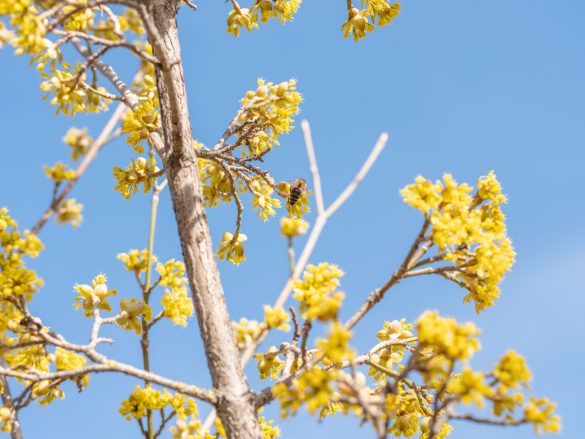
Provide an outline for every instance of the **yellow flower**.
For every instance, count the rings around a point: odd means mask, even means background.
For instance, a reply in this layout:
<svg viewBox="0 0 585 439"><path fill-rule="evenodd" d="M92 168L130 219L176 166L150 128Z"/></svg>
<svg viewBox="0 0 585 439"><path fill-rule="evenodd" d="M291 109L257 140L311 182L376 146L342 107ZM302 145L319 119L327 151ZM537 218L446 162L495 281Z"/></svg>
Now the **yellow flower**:
<svg viewBox="0 0 585 439"><path fill-rule="evenodd" d="M274 11L279 14L279 18L281 23L292 20L303 0L275 0L274 5Z"/></svg>
<svg viewBox="0 0 585 439"><path fill-rule="evenodd" d="M493 373L505 389L512 388L519 388L521 384L527 387L532 378L532 375L528 367L524 358L511 349L504 354L495 367Z"/></svg>
<svg viewBox="0 0 585 439"><path fill-rule="evenodd" d="M317 266L312 265L308 265L305 272L302 280L298 280L294 282L293 289L295 291L294 298L300 302L300 308L303 318L311 320L316 318L322 321L329 321L335 319L345 294L335 291L339 283L339 279L344 273L337 267L328 263L322 263Z"/></svg>
<svg viewBox="0 0 585 439"><path fill-rule="evenodd" d="M307 222L301 219L292 217L290 218L284 216L281 220L281 234L286 237L294 237L299 236L305 234L308 229L309 225Z"/></svg>
<svg viewBox="0 0 585 439"><path fill-rule="evenodd" d="M271 346L266 353L259 353L254 355L254 359L258 360L258 369L260 373L260 378L265 379L269 377L273 379L277 379L284 367L284 363L279 357L279 350L275 346Z"/></svg>
<svg viewBox="0 0 585 439"><path fill-rule="evenodd" d="M290 330L290 326L287 324L290 320L290 316L285 312L283 308L273 308L268 305L264 305L264 320L267 326L267 328L271 329L275 328L285 332Z"/></svg>
<svg viewBox="0 0 585 439"><path fill-rule="evenodd" d="M479 408L483 407L484 397L491 397L494 393L493 389L485 383L485 377L483 373L479 372L474 372L470 367L465 367L462 373L456 375L449 381L446 389L449 394L455 395L465 404L474 404Z"/></svg>
<svg viewBox="0 0 585 439"><path fill-rule="evenodd" d="M161 302L164 312L164 317L168 318L176 325L183 326L187 326L187 319L192 316L194 311L192 299L189 296L186 288L177 288L172 290L165 290L165 295L161 298Z"/></svg>
<svg viewBox="0 0 585 439"><path fill-rule="evenodd" d="M139 419L147 415L147 410L161 410L170 403L173 398L171 394L166 390L161 392L151 387L140 388L140 386L136 386L134 391L127 400L122 401L122 404L118 412L128 420L131 420L132 418Z"/></svg>
<svg viewBox="0 0 585 439"><path fill-rule="evenodd" d="M83 368L88 363L85 357L76 353L67 350L57 346L55 353L55 357L54 359L55 365L58 371L71 371ZM85 374L75 378L75 382L82 387L87 387L89 383L89 374Z"/></svg>
<svg viewBox="0 0 585 439"><path fill-rule="evenodd" d="M437 352L452 360L467 360L481 347L477 337L480 331L470 321L462 325L457 323L454 319L440 317L436 311L426 311L421 315L417 321L417 329L419 342L422 347L429 347L437 350Z"/></svg>
<svg viewBox="0 0 585 439"><path fill-rule="evenodd" d="M218 257L222 260L226 260L233 263L234 265L238 265L242 262L246 260L243 244L247 239L246 234L239 233L235 236L228 232L224 232L222 239L217 251Z"/></svg>
<svg viewBox="0 0 585 439"><path fill-rule="evenodd" d="M185 266L183 262L172 259L163 264L159 263L157 265L156 270L160 277L160 286L170 287L173 290L179 290L184 289L185 284L187 283L187 279L185 276Z"/></svg>
<svg viewBox="0 0 585 439"><path fill-rule="evenodd" d="M275 208L280 208L281 206L280 200L276 198L272 198L271 196L274 191L271 186L257 179L253 179L250 185L250 189L253 195L252 204L257 211L258 217L267 222L269 216L275 216L276 214Z"/></svg>
<svg viewBox="0 0 585 439"><path fill-rule="evenodd" d="M75 178L77 174L75 170L71 169L69 171L64 163L58 162L52 167L44 166L43 168L46 175L56 183L54 184L59 184L65 181L70 180Z"/></svg>
<svg viewBox="0 0 585 439"><path fill-rule="evenodd" d="M524 419L533 424L535 432L540 435L543 432L559 433L561 429L560 420L559 416L555 415L554 412L556 404L551 402L546 398L537 398L531 397L527 405L524 409Z"/></svg>
<svg viewBox="0 0 585 439"><path fill-rule="evenodd" d="M307 370L293 380L289 387L283 383L277 384L273 389L273 394L279 401L281 408L281 417L285 418L290 414L296 414L302 404L306 402L309 412L314 413L329 405L334 394L332 383L337 377L339 373L338 371L327 371L318 367Z"/></svg>
<svg viewBox="0 0 585 439"><path fill-rule="evenodd" d="M321 352L326 355L327 360L333 363L340 363L346 360L350 360L355 356L355 352L348 346L349 340L353 337L350 331L345 329L338 322L334 322L331 326L330 331L326 339L321 339L317 340L317 345Z"/></svg>
<svg viewBox="0 0 585 439"><path fill-rule="evenodd" d="M61 224L66 223L71 224L72 227L77 228L80 224L83 218L81 212L83 209L83 205L79 203L74 199L67 199L60 202L55 211L57 223Z"/></svg>
<svg viewBox="0 0 585 439"><path fill-rule="evenodd" d="M374 28L367 18L368 12L367 10L360 10L356 8L353 8L348 11L348 17L347 21L343 23L342 28L344 38L348 37L351 32L355 42L365 37L367 32L370 32L374 30Z"/></svg>
<svg viewBox="0 0 585 439"><path fill-rule="evenodd" d="M111 307L108 301L108 298L116 294L117 290L109 290L106 283L107 279L105 275L101 274L94 278L91 286L84 284L76 284L73 289L80 295L75 298L75 309L83 309L86 317L91 317L95 309L103 310L108 312L111 311Z"/></svg>
<svg viewBox="0 0 585 439"><path fill-rule="evenodd" d="M239 37L240 28L246 28L247 31L250 32L254 29L258 28L257 20L257 16L255 14L251 14L249 9L245 8L241 8L237 7L239 8L234 9L229 13L227 21L228 29L227 27L227 32L232 34L236 37Z"/></svg>
<svg viewBox="0 0 585 439"><path fill-rule="evenodd" d="M129 166L124 170L116 166L113 167L113 174L117 181L117 185L113 189L120 191L120 192L124 198L128 199L137 192L139 185L143 185L142 192L147 194L152 188L155 179L152 175L159 171L154 158L148 160L140 156L137 160L132 160Z"/></svg>
<svg viewBox="0 0 585 439"><path fill-rule="evenodd" d="M157 108L159 104L157 96L149 96L147 99L143 100L133 109L126 112L122 119L122 132L128 134L126 142L132 146L137 153L143 153L144 149L142 145L142 141L147 141L152 133L158 131L161 125L159 112Z"/></svg>
<svg viewBox="0 0 585 439"><path fill-rule="evenodd" d="M256 340L261 332L264 328L264 324L261 324L257 321L243 318L238 322L232 322L232 326L234 330L235 334L236 342L239 350L243 350L247 348L252 342Z"/></svg>
<svg viewBox="0 0 585 439"><path fill-rule="evenodd" d="M296 88L296 80L292 79L278 84L267 82L263 79L258 79L258 86L256 90L249 90L241 101L245 110L238 121L244 124L253 122L257 129L240 140L247 148L247 155L254 156L261 156L278 144L278 137L291 131L294 127L294 121L293 116L299 113L299 105L302 101L302 97Z"/></svg>
<svg viewBox="0 0 585 439"><path fill-rule="evenodd" d="M400 191L405 203L419 210L427 215L431 209L436 209L441 201L440 193L442 186L439 181L435 184L421 176L417 176L414 184L408 185Z"/></svg>
<svg viewBox="0 0 585 439"><path fill-rule="evenodd" d="M369 5L367 10L369 15L372 16L372 21L375 21L376 16L378 19L378 26L383 26L392 22L395 17L399 15L400 9L400 3L391 4L386 0L368 0L368 5Z"/></svg>
<svg viewBox="0 0 585 439"><path fill-rule="evenodd" d="M128 253L121 253L117 255L117 259L123 262L126 270L133 272L145 272L147 269L149 264L148 257L148 249L139 250L135 249L131 249ZM156 256L152 255L150 257L150 263L152 264L157 262Z"/></svg>
<svg viewBox="0 0 585 439"><path fill-rule="evenodd" d="M93 143L93 139L88 135L88 128L80 129L72 127L67 132L63 138L63 142L70 147L72 159L76 162L81 156L85 155Z"/></svg>
<svg viewBox="0 0 585 439"><path fill-rule="evenodd" d="M134 298L129 299L122 299L120 302L120 308L122 317L118 318L116 322L122 329L129 331L133 331L137 334L142 334L142 330L143 330L141 317L142 315L147 322L151 320L151 308L141 300Z"/></svg>

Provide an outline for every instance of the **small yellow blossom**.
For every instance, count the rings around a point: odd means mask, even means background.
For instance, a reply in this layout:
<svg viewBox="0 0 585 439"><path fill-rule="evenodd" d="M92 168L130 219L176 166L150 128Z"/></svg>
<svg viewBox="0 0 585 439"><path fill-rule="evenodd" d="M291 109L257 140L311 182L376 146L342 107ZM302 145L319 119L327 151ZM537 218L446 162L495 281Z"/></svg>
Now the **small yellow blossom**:
<svg viewBox="0 0 585 439"><path fill-rule="evenodd" d="M58 371L70 371L80 369L86 366L87 362L86 358L79 354L67 350L57 346L55 353L55 357L54 359L55 365ZM86 374L74 379L81 387L87 387L89 383L89 374Z"/></svg>
<svg viewBox="0 0 585 439"><path fill-rule="evenodd" d="M448 383L446 390L449 394L454 395L465 404L474 404L479 408L483 407L485 397L490 397L494 394L494 390L490 386L485 383L485 377L483 373L479 372L474 372L470 367L465 367L462 373L454 376Z"/></svg>
<svg viewBox="0 0 585 439"><path fill-rule="evenodd" d="M344 296L342 292L336 292L336 289L339 284L339 279L344 273L337 267L328 263L322 263L316 266L308 264L302 280L296 280L292 288L295 291L294 298L300 302L300 308L303 318L311 320L316 318L322 321L328 321L332 320L336 317Z"/></svg>
<svg viewBox="0 0 585 439"><path fill-rule="evenodd" d="M80 129L72 127L67 132L63 138L63 142L71 149L71 156L74 161L77 161L81 156L85 155L93 143L93 139L88 135L88 128Z"/></svg>
<svg viewBox="0 0 585 439"><path fill-rule="evenodd" d="M120 303L121 317L116 320L116 323L125 330L129 331L133 331L137 334L141 334L143 329L141 315L147 322L151 320L151 308L141 300L134 298L130 299L121 299Z"/></svg>
<svg viewBox="0 0 585 439"><path fill-rule="evenodd" d="M86 317L91 317L95 309L103 310L108 312L111 311L111 307L108 301L108 298L116 294L116 290L107 289L107 279L105 275L101 274L93 279L91 286L84 284L76 284L73 289L80 295L75 298L75 309L83 309Z"/></svg>
<svg viewBox="0 0 585 439"><path fill-rule="evenodd" d="M72 227L77 228L80 224L83 218L81 213L83 209L83 205L79 203L74 199L66 199L61 202L57 207L55 212L57 223L62 224L71 224Z"/></svg>
<svg viewBox="0 0 585 439"><path fill-rule="evenodd" d="M437 352L452 360L467 360L481 347L477 337L480 331L470 321L462 325L457 323L455 319L442 317L435 311L427 311L421 315L417 321L417 330L420 345L424 347L431 347L437 350Z"/></svg>
<svg viewBox="0 0 585 439"><path fill-rule="evenodd" d="M340 363L346 360L350 360L355 356L355 352L349 347L349 341L352 337L351 331L345 329L338 322L334 322L331 326L330 331L326 339L321 339L317 340L317 345L321 353L325 355L328 362L335 363Z"/></svg>
<svg viewBox="0 0 585 439"><path fill-rule="evenodd" d="M156 132L161 126L159 110L157 108L159 104L157 97L150 97L145 100L140 101L139 105L125 113L122 119L122 132L128 135L126 142L132 146L137 153L143 153L144 149L142 143L148 140L151 133Z"/></svg>
<svg viewBox="0 0 585 439"><path fill-rule="evenodd" d="M187 326L187 319L192 316L194 311L192 299L189 296L186 288L176 288L172 290L165 290L165 295L161 298L161 302L164 312L164 317L168 318L176 325L183 326Z"/></svg>
<svg viewBox="0 0 585 439"><path fill-rule="evenodd" d="M284 363L279 357L279 350L275 346L271 346L266 353L259 353L254 355L254 359L258 360L258 369L260 373L260 379L266 379L269 377L275 380L278 378L284 367Z"/></svg>
<svg viewBox="0 0 585 439"><path fill-rule="evenodd" d="M222 260L226 260L233 263L234 265L238 265L242 262L246 260L243 244L247 239L246 234L239 233L235 236L228 232L224 232L222 239L217 251L218 257Z"/></svg>
<svg viewBox="0 0 585 439"><path fill-rule="evenodd" d="M264 328L264 324L260 324L257 320L249 320L245 318L241 318L239 322L232 322L232 326L234 330L235 334L236 342L239 350L243 350L247 348L252 342L256 340Z"/></svg>
<svg viewBox="0 0 585 439"><path fill-rule="evenodd" d="M519 388L521 384L527 387L532 378L532 375L528 367L524 358L511 349L504 354L495 367L493 373L494 375L504 387L505 389L512 388Z"/></svg>
<svg viewBox="0 0 585 439"><path fill-rule="evenodd" d="M159 171L154 158L148 159L148 160L140 156L137 160L131 160L130 164L126 169L122 169L116 166L113 167L113 174L117 181L117 185L113 188L120 192L124 198L128 199L138 191L139 185L143 185L142 192L147 193L152 189L155 179L152 175Z"/></svg>
<svg viewBox="0 0 585 439"><path fill-rule="evenodd" d="M561 429L560 420L559 416L555 415L554 411L557 406L546 398L537 398L531 397L528 403L524 409L524 419L533 424L535 432L539 434L544 432L559 433Z"/></svg>
<svg viewBox="0 0 585 439"><path fill-rule="evenodd" d="M293 217L283 217L281 220L281 234L286 237L294 237L299 236L305 234L308 229L309 225L307 222L301 219Z"/></svg>
<svg viewBox="0 0 585 439"><path fill-rule="evenodd" d="M229 13L227 21L228 29L227 27L227 32L232 34L236 37L239 37L240 28L245 28L249 32L258 28L257 19L257 15L252 13L248 8L241 8L239 7L234 9Z"/></svg>
<svg viewBox="0 0 585 439"><path fill-rule="evenodd" d="M374 26L368 21L368 10L360 10L356 8L351 8L348 12L348 19L342 24L343 37L347 38L351 32L355 42L365 37L367 32L370 32L374 30Z"/></svg>
<svg viewBox="0 0 585 439"><path fill-rule="evenodd" d="M269 329L276 329L287 332L291 329L288 323L290 321L290 317L283 308L273 308L268 305L264 305L264 320L266 324Z"/></svg>
<svg viewBox="0 0 585 439"><path fill-rule="evenodd" d="M57 184L59 184L65 181L70 180L75 178L77 174L75 170L71 169L67 169L66 165L58 161L53 167L44 166L44 171L47 176Z"/></svg>
<svg viewBox="0 0 585 439"><path fill-rule="evenodd" d="M156 271L160 276L160 286L170 287L173 290L178 290L183 289L187 282L187 278L185 276L185 266L183 262L172 259L163 264L159 262L156 267Z"/></svg>
<svg viewBox="0 0 585 439"><path fill-rule="evenodd" d="M274 396L278 399L281 409L281 417L285 418L290 414L296 414L303 403L306 403L309 412L314 413L329 405L334 393L332 383L338 376L339 372L335 371L327 371L318 367L315 367L304 372L299 376L293 379L292 383L288 386L283 383L277 384L273 389Z"/></svg>
<svg viewBox="0 0 585 439"><path fill-rule="evenodd" d="M135 249L131 249L128 253L120 253L117 255L117 259L123 262L126 270L139 273L144 272L147 270L149 264L148 257L148 249L139 250ZM155 255L150 255L150 264L156 263L157 259Z"/></svg>

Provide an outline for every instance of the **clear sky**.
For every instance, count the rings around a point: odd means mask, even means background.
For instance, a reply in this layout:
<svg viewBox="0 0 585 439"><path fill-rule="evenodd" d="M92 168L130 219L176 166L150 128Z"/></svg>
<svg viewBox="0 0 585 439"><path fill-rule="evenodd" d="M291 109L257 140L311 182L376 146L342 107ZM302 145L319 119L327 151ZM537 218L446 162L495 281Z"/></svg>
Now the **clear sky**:
<svg viewBox="0 0 585 439"><path fill-rule="evenodd" d="M360 324L354 345L361 351L375 343L375 332L385 319L415 318L425 309L434 309L481 326L483 348L472 364L488 369L509 346L526 356L535 377L533 392L558 401L566 438L582 438L582 378L585 373L584 331L585 309L585 172L585 2L576 0L553 2L545 0L405 2L396 21L357 44L340 37L345 13L343 0L306 1L292 24L268 24L235 40L224 31L229 5L221 1L200 0L197 13L184 8L180 20L186 78L195 137L206 144L216 141L238 107L238 100L260 77L279 82L295 76L305 99L301 117L311 121L327 203L349 182L382 130L390 134L389 146L356 194L329 223L310 262L332 261L346 272L342 285L347 297L342 315L346 316L397 267L422 222L418 213L402 203L397 191L419 174L435 179L450 171L457 180L475 184L476 178L494 169L510 199L505 211L519 260L502 286L502 297L495 307L478 316L471 305L462 303L463 291L439 279L413 279L402 283ZM137 294L133 279L116 259L116 253L146 246L149 197L137 196L129 202L113 191L112 165L125 166L131 153L122 140L107 146L71 194L85 205L83 225L77 230L51 222L41 233L47 250L31 264L47 283L32 306L47 324L80 342L85 340L89 323L72 307L74 283L88 283L95 274L105 272L123 297ZM39 77L24 58L14 58L10 50L0 51L0 145L2 177L0 205L8 207L23 227L32 226L49 202L51 188L41 165L68 160L68 149L59 140L70 126L89 126L94 137L108 116L55 117L49 105L40 100ZM65 400L42 409L34 405L21 415L26 439L71 438L97 439L137 437L137 426L117 415L117 407L138 382L117 376L93 376L88 390L79 396L71 387ZM263 304L272 303L287 275L286 243L278 234L278 219L263 225L250 210L245 220L248 262L237 268L219 263L232 317L261 318ZM153 370L174 378L205 385L210 382L194 320L186 330L163 323L153 336ZM278 421L286 438L373 437L371 429L361 429L354 418L317 421L303 413L291 421ZM278 179L309 178L301 131L295 129L265 163ZM162 202L154 251L162 260L181 256L167 191ZM512 429L477 428L458 423L452 438L532 438L531 427ZM115 331L116 345L105 350L115 358L139 364L139 342L132 334ZM209 212L215 245L224 230L231 230L234 219L232 206ZM134 66L118 62L122 74L130 75ZM269 417L276 414L275 405L266 410Z"/></svg>

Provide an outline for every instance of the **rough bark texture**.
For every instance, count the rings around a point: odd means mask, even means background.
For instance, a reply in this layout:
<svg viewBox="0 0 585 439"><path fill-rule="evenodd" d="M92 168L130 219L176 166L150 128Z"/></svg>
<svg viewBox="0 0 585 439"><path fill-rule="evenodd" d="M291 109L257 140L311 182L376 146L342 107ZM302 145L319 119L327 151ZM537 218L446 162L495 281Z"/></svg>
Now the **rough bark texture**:
<svg viewBox="0 0 585 439"><path fill-rule="evenodd" d="M222 287L217 268L205 212L196 156L192 143L192 136L184 82L176 19L178 2L171 0L163 2L157 2L149 9L157 35L150 34L149 38L156 57L164 60L163 65L156 70L165 145L164 163L180 238L182 250L207 359L214 387L218 393L217 413L230 439L256 439L262 437L256 414L254 398L241 367Z"/></svg>

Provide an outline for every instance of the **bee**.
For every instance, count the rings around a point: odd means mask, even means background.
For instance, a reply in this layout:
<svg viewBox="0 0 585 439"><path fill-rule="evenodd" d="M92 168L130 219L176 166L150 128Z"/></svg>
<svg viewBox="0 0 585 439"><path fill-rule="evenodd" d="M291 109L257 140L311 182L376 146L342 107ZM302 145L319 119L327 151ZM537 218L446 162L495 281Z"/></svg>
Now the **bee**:
<svg viewBox="0 0 585 439"><path fill-rule="evenodd" d="M290 184L290 190L287 202L288 206L293 207L298 201L302 196L306 188L306 182L303 178L299 178Z"/></svg>

